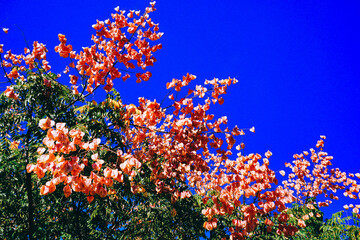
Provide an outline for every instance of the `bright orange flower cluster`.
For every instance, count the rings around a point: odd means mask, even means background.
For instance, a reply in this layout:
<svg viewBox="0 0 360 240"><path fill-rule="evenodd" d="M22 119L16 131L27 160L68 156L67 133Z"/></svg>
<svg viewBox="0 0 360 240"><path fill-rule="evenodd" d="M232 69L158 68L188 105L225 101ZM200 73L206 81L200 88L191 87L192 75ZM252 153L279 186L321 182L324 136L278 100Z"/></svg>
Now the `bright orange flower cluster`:
<svg viewBox="0 0 360 240"><path fill-rule="evenodd" d="M153 63L157 60L153 57L153 53L162 48L162 44L153 45L148 42L157 40L164 34L159 31L158 24L154 23L148 15L155 10L155 2L150 2L151 6L146 8L144 14L140 16L140 11L130 11L126 16L124 11L120 11L118 7L114 9L118 12L112 15L112 20L98 21L92 27L96 30L96 34L92 36L92 40L95 44L90 47L84 47L80 53L76 53L71 45L67 43L66 35L60 34L58 35L60 43L55 49L61 57L68 58L68 57L74 61L68 66L75 67L83 80L86 80L86 91L92 93L94 89L103 84L106 91L110 91L113 86L113 80L121 77L124 81L130 77L129 72L124 75L114 66L119 63L123 64L127 69L133 69L137 66L144 70L149 66L153 66ZM136 73L137 82L146 81L152 76L150 72ZM73 86L77 83L77 79L70 75L70 81Z"/></svg>
<svg viewBox="0 0 360 240"><path fill-rule="evenodd" d="M91 47L85 47L80 53L76 53L73 49L72 45L67 44L67 38L62 34L58 35L60 43L55 49L61 57L68 58L72 60L71 64L63 71L67 75L70 71L69 67L76 69L76 75L69 74L71 84L75 94L79 94L78 80L81 79L83 85L88 93L92 93L94 89L103 84L105 91L110 91L114 85L113 81L118 78L125 80L131 77L129 73L134 73L138 82L149 80L152 74L149 71L143 72L148 66L152 66L156 60L153 53L162 48L161 44L152 44L150 43L159 39L164 34L159 31L159 26L153 22L149 16L151 12L155 11L155 2L151 2L149 7L146 8L144 14L140 16L140 11L130 11L126 16L124 11L120 11L118 7L114 9L118 12L111 15L113 20L98 21L93 26L97 33L91 37L94 43ZM40 69L45 70L44 77L49 73L51 67L46 59L46 55L48 51L44 44L35 41L33 44L33 50L31 51L27 48L24 49L24 54L13 54L10 50L6 52L1 62L2 67L10 69L6 76L10 83L14 80L18 79L25 80L25 69ZM124 64L127 70L121 70L114 66L118 63ZM11 94L9 89L6 96L16 99L16 94ZM127 69L133 69L137 66L142 69L137 72L130 71ZM4 52L4 45L0 43L0 53ZM56 77L60 77L59 73ZM126 73L122 74L121 71Z"/></svg>
<svg viewBox="0 0 360 240"><path fill-rule="evenodd" d="M259 223L260 216L267 216L271 213L283 212L287 210L286 204L293 202L295 199L290 191L279 186L274 189L274 185L278 184L273 171L268 168L269 162L268 158L263 158L258 154L250 154L244 157L239 153L237 159L232 160L222 155L213 155L209 165L212 165L210 172L202 173L202 178L195 175L189 177L198 179L196 192L203 196L203 201L206 205L210 199L213 203L207 208L203 210L203 214L208 218L208 223L212 222L217 216L232 215L236 214L229 229L233 236L240 239L255 230ZM293 229L292 225L284 225L281 231L286 235L290 232L289 228ZM287 214L283 213L277 219L286 223L287 219L283 217ZM265 224L272 226L273 224L268 218ZM267 152L266 156L271 156L270 152ZM205 226L214 226L208 224Z"/></svg>
<svg viewBox="0 0 360 240"><path fill-rule="evenodd" d="M123 176L118 170L109 168L103 169L104 177L98 175L93 171L100 171L104 162L99 156L96 151L100 143L100 139L94 139L91 141L82 141L85 133L78 129L73 129L69 131L66 127L64 123L56 123L56 128L52 129L55 123L48 118L40 120L39 125L43 130L47 130L47 135L43 141L46 148L41 147L38 150L39 157L36 164L28 164L26 168L28 172L33 172L37 174L38 178L43 178L47 171L51 173L52 179L42 186L40 193L46 195L55 191L57 185L61 183L65 184L63 190L66 197L69 197L72 191L85 193L88 197L89 202L91 202L95 194L104 197L111 193L107 188L113 185L113 179L119 182L123 182ZM89 177L81 174L85 167L89 165L89 160L85 157L91 155L93 173L92 171ZM71 153L78 152L82 153L77 156Z"/></svg>
<svg viewBox="0 0 360 240"><path fill-rule="evenodd" d="M18 94L15 93L13 87L9 86L8 85L4 93L6 97L11 98L15 100L19 99L18 98Z"/></svg>
<svg viewBox="0 0 360 240"><path fill-rule="evenodd" d="M321 139L317 142L316 146L319 150L310 149L310 153L306 151L300 154L295 154L292 164L288 163L284 164L291 169L292 173L288 175L288 180L284 181L283 184L287 189L295 189L297 200L300 204L304 204L311 198L316 198L319 196L325 197L325 201L321 201L317 202L319 207L329 206L332 202L332 200L338 200L338 198L335 194L339 189L344 191L344 196L354 199L360 199L360 182L354 178L355 176L360 179L360 173L355 174L343 172L338 168L330 168L333 157L328 155L329 154L323 151L325 136L321 136ZM352 206L354 213L359 213L360 205Z"/></svg>
<svg viewBox="0 0 360 240"><path fill-rule="evenodd" d="M25 47L24 52L25 55L21 54L17 55L12 53L9 49L4 56L1 63L4 68L12 68L6 75L10 82L13 79L18 79L24 80L24 75L21 75L21 72L25 72L27 68L31 70L42 65L42 67L45 71L49 71L51 68L46 60L46 55L48 51L43 43L33 42L33 50L31 51ZM3 44L0 47L0 53L3 53ZM29 67L22 66L21 63L25 63Z"/></svg>

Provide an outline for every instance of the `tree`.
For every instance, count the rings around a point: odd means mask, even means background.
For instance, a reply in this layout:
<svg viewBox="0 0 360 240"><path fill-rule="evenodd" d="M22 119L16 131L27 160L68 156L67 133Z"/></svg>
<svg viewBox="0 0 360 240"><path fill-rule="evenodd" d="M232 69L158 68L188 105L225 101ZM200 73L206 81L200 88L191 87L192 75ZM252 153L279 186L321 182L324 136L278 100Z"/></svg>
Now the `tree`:
<svg viewBox="0 0 360 240"><path fill-rule="evenodd" d="M70 63L64 72L70 78L70 87L61 83L59 74L53 74L46 58L47 49L43 44L36 42L24 50L24 54L17 55L0 45L1 63L5 76L7 88L0 98L1 120L1 141L0 168L2 193L0 201L2 229L0 233L3 238L27 238L32 239L61 237L65 239L102 238L127 239L196 239L200 237L215 239L271 239L300 238L306 234L321 237L332 223L323 223L320 207L329 205L336 196L332 193L342 189L349 198L358 198L359 184L355 177L359 178L360 174L349 174L330 168L332 158L323 150L325 137L321 136L315 150L295 155L293 164L285 164L292 169L287 180L279 184L275 172L269 168L270 151L266 152L264 158L259 154L242 155L243 141L235 147L236 139L248 132L255 132L254 128L241 129L236 126L229 130L226 117L215 118L210 109L215 104L222 104L228 87L238 82L235 78L206 80L203 86L189 87L196 76L188 74L181 79L174 79L165 86L170 90L166 100L159 102L141 98L137 104L124 104L114 86L114 82L119 79L126 80L133 77L138 82L150 80L151 74L146 68L156 63L153 53L162 48L160 44L153 44L163 35L149 16L155 9L153 1L141 16L137 10L126 13L116 8L111 20L99 21L92 26L97 32L92 38L94 44L77 53L62 34L58 35L60 43L55 49L61 57L69 59ZM97 102L88 100L94 91L100 91L101 85L107 93L106 99ZM347 225L342 228L342 234L358 235L358 227ZM353 219L357 219L360 205L353 206ZM121 70L120 65L124 65L127 70ZM128 69L135 73L132 77ZM325 196L325 201L318 201Z"/></svg>

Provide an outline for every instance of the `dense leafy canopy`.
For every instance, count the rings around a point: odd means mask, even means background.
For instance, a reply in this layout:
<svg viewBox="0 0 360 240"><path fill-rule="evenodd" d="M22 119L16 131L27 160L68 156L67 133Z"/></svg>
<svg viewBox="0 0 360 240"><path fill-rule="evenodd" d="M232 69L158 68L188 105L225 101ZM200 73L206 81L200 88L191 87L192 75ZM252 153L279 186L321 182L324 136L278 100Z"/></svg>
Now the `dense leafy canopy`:
<svg viewBox="0 0 360 240"><path fill-rule="evenodd" d="M70 80L70 86L60 83L60 74L53 74L46 58L47 49L44 44L36 42L26 48L23 54L15 54L0 44L1 66L4 72L6 89L0 96L0 223L0 236L4 239L104 239L197 239L201 238L222 239L338 239L356 239L359 235L359 205L345 205L353 210L351 215L344 218L341 211L325 222L320 208L330 205L333 199L339 199L338 192L353 199L359 199L359 174L346 173L331 167L332 157L323 151L325 135L318 141L315 149L294 155L294 162L285 164L289 169L286 179L280 183L276 172L269 168L270 150L263 157L259 154L243 155L244 143L235 144L245 133L255 132L255 128L226 127L227 117L216 118L211 112L211 106L223 103L227 88L237 83L236 79L213 79L192 87L191 83L196 77L189 73L181 79L174 79L166 85L170 92L162 102L140 98L138 103L124 105L113 83L120 80L148 81L152 74L146 69L157 61L153 55L162 45L154 43L163 35L149 16L156 9L153 1L143 14L138 11L125 12L116 8L110 19L92 25L96 32L92 37L94 44L77 54L64 35L59 34L60 43L55 49L61 57L71 59L64 72ZM107 97L97 102L88 98L95 91L101 91L100 86L107 92ZM279 174L285 176L285 171L281 170Z"/></svg>

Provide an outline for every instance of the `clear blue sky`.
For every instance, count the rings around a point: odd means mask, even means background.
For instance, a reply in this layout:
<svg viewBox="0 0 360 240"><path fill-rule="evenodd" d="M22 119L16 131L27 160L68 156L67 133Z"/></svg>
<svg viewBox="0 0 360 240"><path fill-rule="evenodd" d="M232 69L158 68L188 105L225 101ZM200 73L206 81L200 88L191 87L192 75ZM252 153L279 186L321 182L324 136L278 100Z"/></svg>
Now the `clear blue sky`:
<svg viewBox="0 0 360 240"><path fill-rule="evenodd" d="M154 74L150 81L139 84L129 81L125 83L119 81L114 84L121 94L125 103L136 102L139 95L151 99L162 99L166 93L165 84L173 78L179 78L188 72L197 76L197 84L202 83L204 79L235 77L239 80L238 84L230 88L223 105L215 109L216 114L228 116L230 126L237 125L244 128L256 126L256 133L245 135L246 152L257 152L263 154L268 150L272 150L271 166L276 170L284 169L283 163L291 161L293 155L314 146L320 134L327 135L325 150L335 157L334 164L345 171L360 172L360 125L359 121L360 93L360 36L359 32L360 20L360 3L354 0L344 1L321 0L315 1L217 1L213 0L185 1L171 1L159 0L157 4L157 10L151 17L160 24L160 30L165 33L162 39L163 49L155 54L158 61L150 70ZM0 33L0 43L4 43L5 47L20 52L25 45L22 35L14 24L21 28L29 42L36 40L47 45L49 52L48 58L54 72L60 72L66 64L53 50L58 43L57 33L65 34L69 42L78 51L91 44L92 25L97 19L102 20L109 18L115 6L119 6L123 9L143 9L149 2L142 0L71 1L67 0L39 1L14 0L10 1L0 0L0 27L10 27L9 34ZM336 204L333 210L341 210L341 204Z"/></svg>

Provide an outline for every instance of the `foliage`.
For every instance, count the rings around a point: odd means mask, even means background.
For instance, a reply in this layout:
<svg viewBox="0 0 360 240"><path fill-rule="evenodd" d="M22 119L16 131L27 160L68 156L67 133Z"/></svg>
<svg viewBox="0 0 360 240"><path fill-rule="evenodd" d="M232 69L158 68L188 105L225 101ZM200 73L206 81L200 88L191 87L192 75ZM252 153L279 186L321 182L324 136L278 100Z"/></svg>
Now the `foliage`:
<svg viewBox="0 0 360 240"><path fill-rule="evenodd" d="M342 213L335 214L331 219L324 222L320 208L331 204L332 199L337 199L336 191L343 191L345 196L355 199L359 197L359 174L346 173L331 167L332 157L323 151L325 135L318 141L315 150L294 155L294 162L285 164L292 171L280 185L276 172L269 168L270 150L263 157L259 154L242 155L244 143L236 144L238 138L248 132L254 132L255 128L226 127L227 117L216 118L211 112L211 107L216 104L223 104L227 88L237 83L236 79L212 79L192 88L191 83L196 77L189 73L181 79L174 79L166 85L169 99L160 103L143 98L136 104L124 104L114 86L114 81L136 78L137 82L150 80L151 72L145 70L156 62L153 53L162 48L160 44L153 44L163 35L149 16L155 9L153 1L141 16L139 10L126 13L116 8L111 20L99 21L92 26L97 32L92 38L94 44L77 53L67 41L65 35L59 34L60 44L54 48L61 57L70 59L70 63L63 72L70 78L70 86L60 83L60 74L53 74L46 58L47 49L43 44L36 42L18 55L0 45L1 64L6 78L6 90L0 96L0 180L1 237L5 239L38 239L42 238L83 239L196 239L200 238L221 239L302 239L310 237L314 239L343 238L354 239L359 236L359 205L349 205L353 212L351 216L342 218ZM108 94L103 101L88 100L95 91L100 91L100 85ZM121 70L119 64L134 71L133 77L128 70Z"/></svg>
<svg viewBox="0 0 360 240"><path fill-rule="evenodd" d="M331 219L328 219L325 223L321 228L322 232L319 239L358 239L360 235L360 226L359 215L354 213L350 213L352 214L343 218L344 211L341 211L333 214Z"/></svg>

